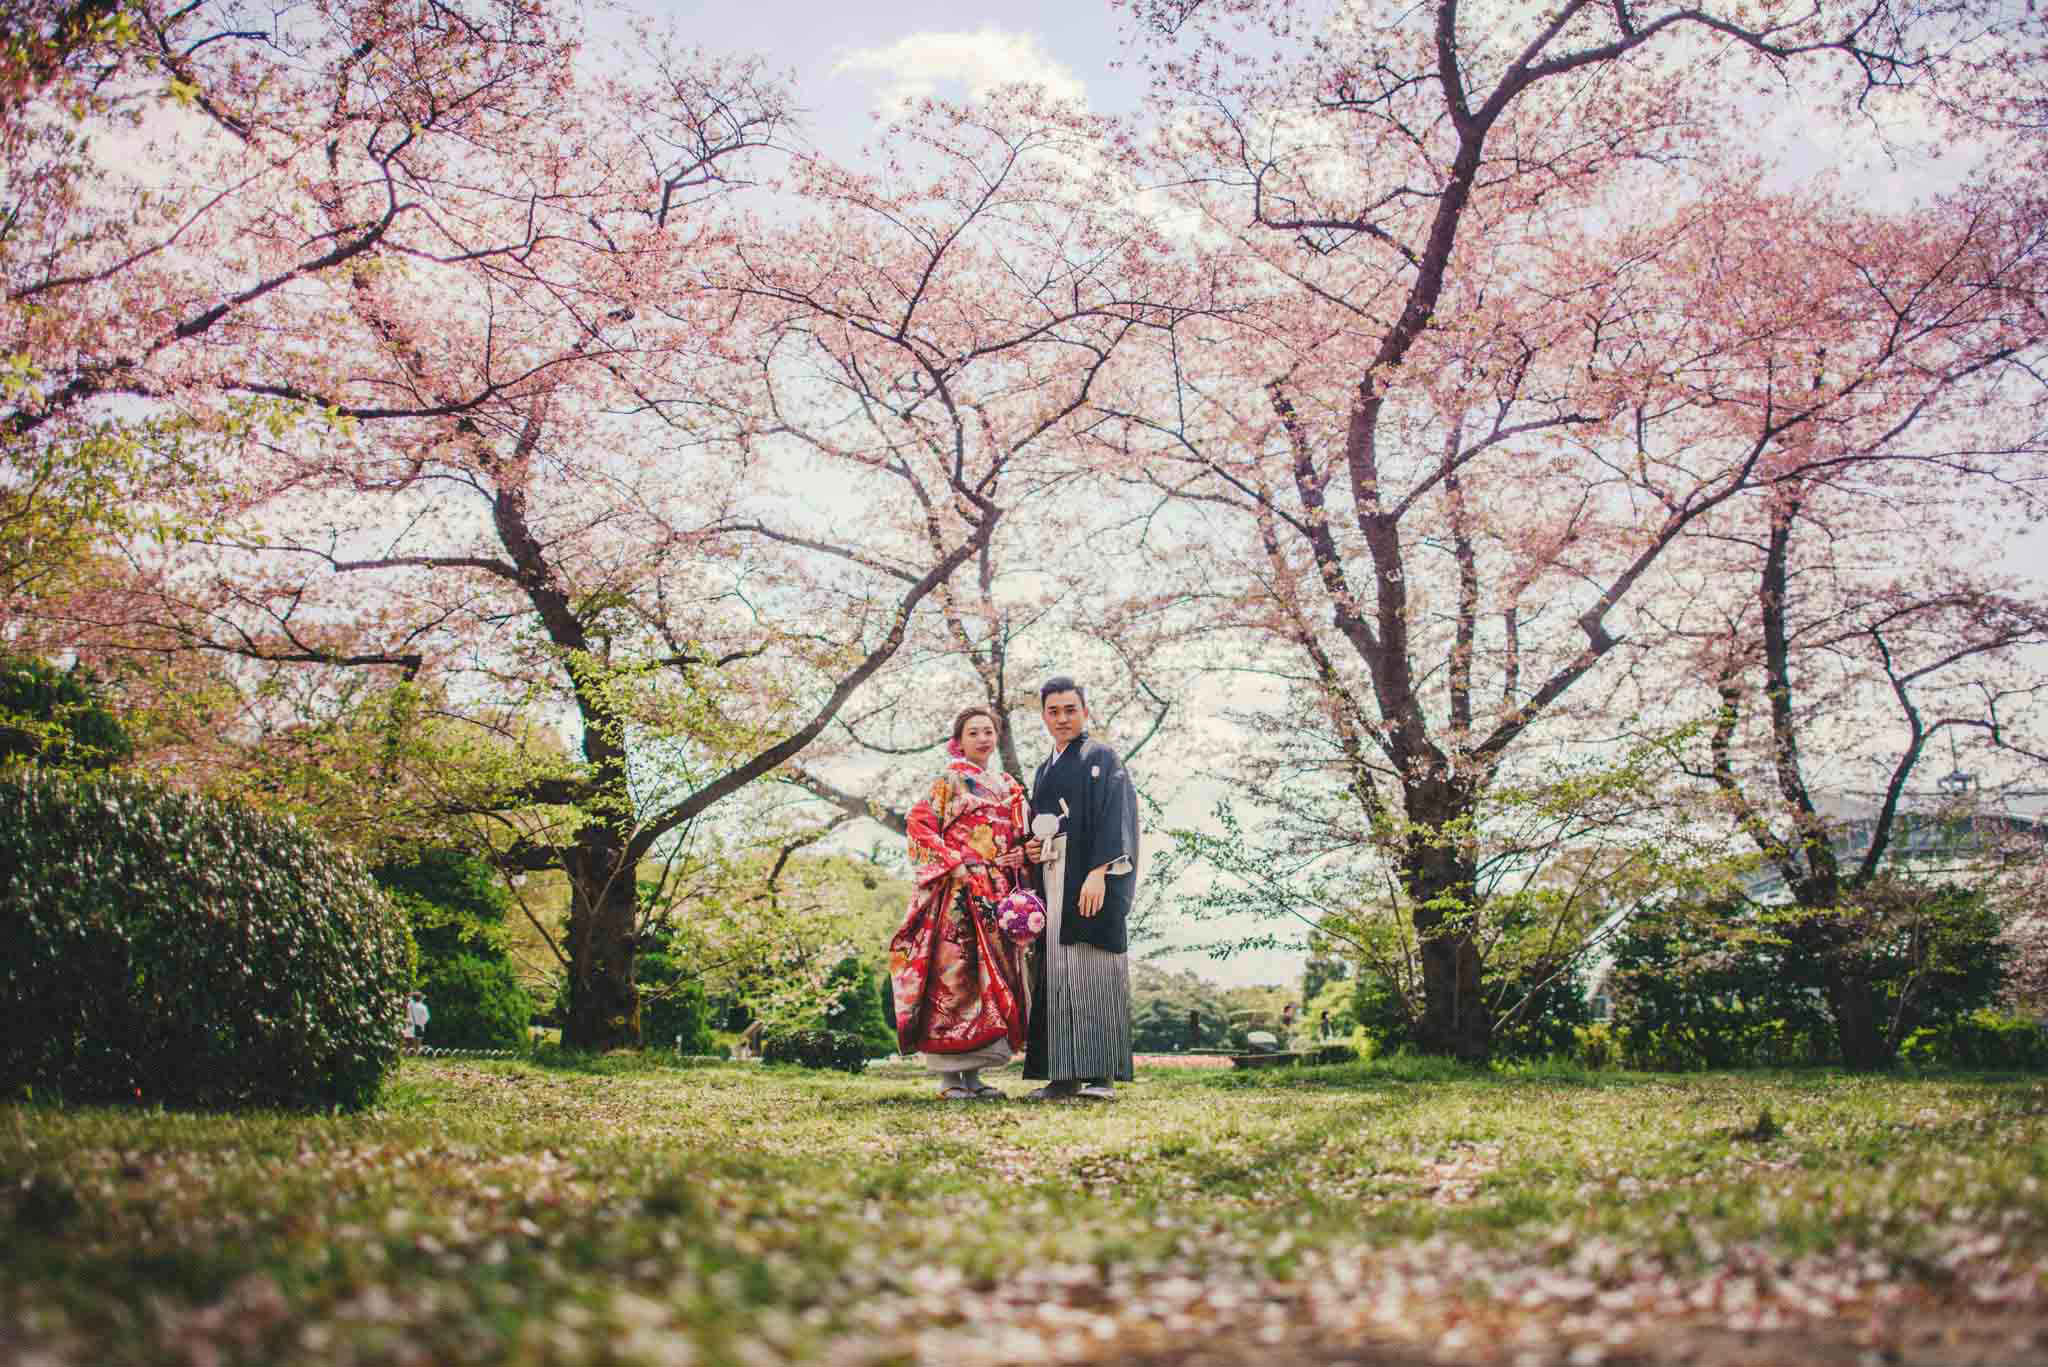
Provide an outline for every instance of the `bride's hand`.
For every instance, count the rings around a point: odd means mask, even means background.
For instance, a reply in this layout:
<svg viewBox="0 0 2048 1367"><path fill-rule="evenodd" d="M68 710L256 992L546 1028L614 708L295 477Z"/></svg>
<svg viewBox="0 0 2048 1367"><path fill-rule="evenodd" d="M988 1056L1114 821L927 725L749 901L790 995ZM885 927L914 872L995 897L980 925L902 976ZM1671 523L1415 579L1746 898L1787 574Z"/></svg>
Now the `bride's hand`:
<svg viewBox="0 0 2048 1367"><path fill-rule="evenodd" d="M1003 852L995 862L998 867L1009 869L1021 868L1025 861L1024 849L1016 848Z"/></svg>

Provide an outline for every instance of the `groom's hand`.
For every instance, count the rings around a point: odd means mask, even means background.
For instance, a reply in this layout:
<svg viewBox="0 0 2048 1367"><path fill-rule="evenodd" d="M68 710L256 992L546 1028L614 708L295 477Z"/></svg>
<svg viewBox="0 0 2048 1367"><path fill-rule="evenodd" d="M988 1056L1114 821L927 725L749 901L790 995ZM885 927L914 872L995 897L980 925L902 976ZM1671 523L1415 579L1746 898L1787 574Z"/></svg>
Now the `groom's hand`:
<svg viewBox="0 0 2048 1367"><path fill-rule="evenodd" d="M1082 917L1093 917L1099 912L1105 896L1105 870L1099 867L1091 871L1085 878L1077 899L1077 907Z"/></svg>
<svg viewBox="0 0 2048 1367"><path fill-rule="evenodd" d="M1033 838L1025 842L1023 848L1026 855L1032 863L1042 863L1044 859L1043 847L1039 840Z"/></svg>

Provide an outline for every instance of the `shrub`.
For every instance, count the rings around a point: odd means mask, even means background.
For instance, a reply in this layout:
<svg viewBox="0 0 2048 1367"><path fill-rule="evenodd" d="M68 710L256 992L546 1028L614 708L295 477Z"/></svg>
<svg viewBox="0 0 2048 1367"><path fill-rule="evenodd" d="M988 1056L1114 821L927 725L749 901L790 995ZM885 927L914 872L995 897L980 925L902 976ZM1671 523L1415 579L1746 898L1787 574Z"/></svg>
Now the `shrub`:
<svg viewBox="0 0 2048 1367"><path fill-rule="evenodd" d="M1492 1058L1504 1061L1547 1057L1570 1052L1576 1046L1576 1030L1590 1022L1590 1011L1577 967L1568 966L1561 970L1539 962L1508 970L1489 965L1482 976L1482 989L1498 1011L1515 1011L1512 1019L1496 1023L1492 1040ZM1350 999L1351 1015L1372 1039L1377 1054L1389 1054L1418 1047L1416 1022L1398 990L1382 974L1363 967L1355 980Z"/></svg>
<svg viewBox="0 0 2048 1367"><path fill-rule="evenodd" d="M370 1103L397 1055L404 993L413 975L413 950L402 921L359 863L296 825L236 804L165 792L135 781L24 770L0 778L0 1020L0 1095L50 1091L72 1100L144 1100L203 1106L361 1107Z"/></svg>
<svg viewBox="0 0 2048 1367"><path fill-rule="evenodd" d="M1671 1071L1772 1066L1824 1061L1832 1054L1831 1029L1815 965L1758 922L1746 906L1681 904L1644 914L1615 942L1615 961L1607 986L1615 1005L1611 1029L1622 1063L1631 1068Z"/></svg>
<svg viewBox="0 0 2048 1367"><path fill-rule="evenodd" d="M668 1049L691 1055L713 1053L712 1009L699 978L684 976L672 955L659 952L640 955L635 968L641 995L642 1037L646 1047Z"/></svg>
<svg viewBox="0 0 2048 1367"><path fill-rule="evenodd" d="M1574 964L1558 969L1538 963L1517 974L1490 974L1486 985L1504 1010L1519 1008L1513 1019L1496 1025L1492 1044L1493 1057L1506 1061L1548 1058L1571 1053L1577 1045L1577 1031L1591 1024L1590 1008L1579 968Z"/></svg>
<svg viewBox="0 0 2048 1367"><path fill-rule="evenodd" d="M1949 1066L2003 1070L2039 1070L2048 1067L2048 1035L2037 1023L1982 1008L1967 1015L1915 1031L1906 1040L1900 1053L1909 1062L1923 1066Z"/></svg>
<svg viewBox="0 0 2048 1367"><path fill-rule="evenodd" d="M827 989L834 994L825 1010L821 1024L825 1031L859 1036L864 1042L868 1058L881 1057L894 1053L899 1046L895 1022L884 1017L880 1000L873 986L873 974L857 957L848 956L835 965L827 979Z"/></svg>
<svg viewBox="0 0 2048 1367"><path fill-rule="evenodd" d="M459 955L428 965L421 978L421 991L431 1013L424 1042L431 1047L490 1049L521 1049L527 1046L534 1005L506 959Z"/></svg>
<svg viewBox="0 0 2048 1367"><path fill-rule="evenodd" d="M1572 1056L1579 1065L1590 1070L1600 1070L1614 1067L1618 1056L1612 1034L1605 1024L1595 1023L1579 1027L1576 1032L1576 1046Z"/></svg>
<svg viewBox="0 0 2048 1367"><path fill-rule="evenodd" d="M505 928L512 907L498 872L482 860L460 849L437 847L420 850L404 860L382 863L373 870L374 879L406 915L424 967L466 954L486 959L504 958Z"/></svg>
<svg viewBox="0 0 2048 1367"><path fill-rule="evenodd" d="M1844 1044L1831 1002L1831 986L1861 987L1886 1025L1876 1048L1889 1060L1897 1043L1920 1027L1938 1027L1991 1001L2002 971L1997 916L1978 893L1885 877L1863 886L1838 910L1816 911L1751 903L1679 904L1644 915L1615 943L1615 967L1608 986L1614 1000L1614 1026L1625 1060L1633 1067L1676 1069L1781 1066L1840 1061Z"/></svg>
<svg viewBox="0 0 2048 1367"><path fill-rule="evenodd" d="M418 950L420 988L432 1015L425 1034L428 1046L483 1049L524 1049L528 1044L535 1003L518 978L505 947L505 925L512 907L499 874L490 864L458 848L430 847L376 867L372 876L406 917Z"/></svg>
<svg viewBox="0 0 2048 1367"><path fill-rule="evenodd" d="M0 654L0 760L21 759L50 766L77 769L103 769L129 756L133 745L120 721L103 703L97 682L90 674L75 668L66 672L39 660Z"/></svg>
<svg viewBox="0 0 2048 1367"><path fill-rule="evenodd" d="M862 1072L869 1054L870 1045L861 1035L822 1029L796 1029L764 1034L761 1054L763 1061L770 1064L792 1063L809 1068L834 1068L857 1074Z"/></svg>

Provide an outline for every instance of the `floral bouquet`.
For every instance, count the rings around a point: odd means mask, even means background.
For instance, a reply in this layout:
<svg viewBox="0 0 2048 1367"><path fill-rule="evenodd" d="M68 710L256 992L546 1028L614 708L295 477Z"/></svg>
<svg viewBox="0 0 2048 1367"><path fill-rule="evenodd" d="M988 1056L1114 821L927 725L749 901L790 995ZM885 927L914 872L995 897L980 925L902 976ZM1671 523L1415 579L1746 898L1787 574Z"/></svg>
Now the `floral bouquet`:
<svg viewBox="0 0 2048 1367"><path fill-rule="evenodd" d="M1014 941L1027 943L1039 937L1044 931L1047 919L1045 906L1037 895L1026 889L1019 888L1011 892L1001 900L996 909L997 923L1002 932Z"/></svg>

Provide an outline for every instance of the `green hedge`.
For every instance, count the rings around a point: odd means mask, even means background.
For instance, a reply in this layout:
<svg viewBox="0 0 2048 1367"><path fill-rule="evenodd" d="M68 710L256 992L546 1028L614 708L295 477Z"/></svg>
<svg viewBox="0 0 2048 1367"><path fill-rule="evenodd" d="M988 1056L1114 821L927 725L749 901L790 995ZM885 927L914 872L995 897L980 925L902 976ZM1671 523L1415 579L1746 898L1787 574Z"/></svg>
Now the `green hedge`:
<svg viewBox="0 0 2048 1367"><path fill-rule="evenodd" d="M1619 1051L1622 1065L1635 1070L1681 1072L1736 1068L1777 1068L1810 1066L1834 1062L1837 1056L1832 1031L1824 1024L1804 1019L1752 1019L1735 1026L1722 1021L1709 1028L1690 1028L1682 1023L1646 1027L1637 1022L1619 1033Z"/></svg>
<svg viewBox="0 0 2048 1367"><path fill-rule="evenodd" d="M404 994L413 974L413 948L402 921L359 863L296 825L239 805L165 792L128 779L88 779L26 768L0 776L0 1020L0 1096L52 1095L73 1101L139 1101L198 1106L361 1107L371 1103L397 1055Z"/></svg>
<svg viewBox="0 0 2048 1367"><path fill-rule="evenodd" d="M870 1044L860 1035L847 1032L818 1029L798 1029L781 1031L764 1035L761 1048L761 1059L768 1064L791 1063L810 1068L843 1070L852 1073L861 1073L870 1054Z"/></svg>
<svg viewBox="0 0 2048 1367"><path fill-rule="evenodd" d="M2048 1035L2038 1023L1983 1009L1941 1024L1914 1031L1903 1044L1900 1054L1907 1062L1922 1066L1945 1066L1999 1070L2040 1070L2048 1067Z"/></svg>
<svg viewBox="0 0 2048 1367"><path fill-rule="evenodd" d="M507 959L459 955L427 965L421 976L421 991L431 1014L423 1043L436 1048L521 1049L527 1047L534 1006Z"/></svg>

